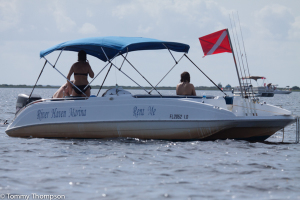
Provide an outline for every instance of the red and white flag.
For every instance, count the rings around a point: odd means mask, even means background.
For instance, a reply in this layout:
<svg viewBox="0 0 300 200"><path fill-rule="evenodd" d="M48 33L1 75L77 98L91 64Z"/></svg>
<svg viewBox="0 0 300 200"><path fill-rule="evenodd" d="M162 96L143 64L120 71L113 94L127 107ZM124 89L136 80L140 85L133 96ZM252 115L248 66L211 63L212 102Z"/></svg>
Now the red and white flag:
<svg viewBox="0 0 300 200"><path fill-rule="evenodd" d="M229 41L228 34L229 34L227 30L228 29L224 29L199 38L200 43L202 47L204 54L204 56L221 53L227 52L232 53L232 52Z"/></svg>

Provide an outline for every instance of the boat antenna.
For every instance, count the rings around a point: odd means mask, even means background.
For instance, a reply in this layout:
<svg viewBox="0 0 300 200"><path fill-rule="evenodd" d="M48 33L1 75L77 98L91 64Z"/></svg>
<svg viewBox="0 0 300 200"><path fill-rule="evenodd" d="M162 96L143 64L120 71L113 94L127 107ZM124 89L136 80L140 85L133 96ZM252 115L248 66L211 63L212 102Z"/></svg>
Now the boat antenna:
<svg viewBox="0 0 300 200"><path fill-rule="evenodd" d="M248 73L250 77L250 73L248 64L246 52L244 43L242 31L241 27L240 22L238 11L237 10L237 14L240 30L241 36L244 50L246 63L247 65ZM250 80L251 82L251 79Z"/></svg>
<svg viewBox="0 0 300 200"><path fill-rule="evenodd" d="M242 31L241 27L240 22L238 11L237 10L237 14L240 30L242 40L243 46L245 57L247 67L248 73L249 78L250 76L249 65L248 64L246 52L244 43ZM252 87L251 87L252 93L254 98L253 89ZM252 85L251 80L250 78L250 84Z"/></svg>
<svg viewBox="0 0 300 200"><path fill-rule="evenodd" d="M247 96L246 92L245 85L243 77L247 77L245 76L247 75L243 74L243 71L241 65L240 58L239 60L241 53L238 51L237 44L238 39L237 39L235 30L232 24L234 23L232 22L231 26L233 35L234 43L237 54L238 62L239 66L242 79L242 84L245 94L245 96ZM233 22L233 19L232 20ZM242 61L242 58L241 59ZM246 81L247 83L247 80Z"/></svg>
<svg viewBox="0 0 300 200"><path fill-rule="evenodd" d="M230 46L232 50L232 53L236 69L239 83L241 92L241 96L244 97L243 90L241 82L240 74L238 69L236 59L235 60L234 48L233 48L230 36L228 29L227 28L228 34L228 35ZM230 23L232 28L231 18L229 13Z"/></svg>
<svg viewBox="0 0 300 200"><path fill-rule="evenodd" d="M246 77L246 72L243 60L242 53L241 49L240 44L238 33L236 27L235 18L234 20L234 15L232 12L232 16L234 25L234 29L236 33L237 41L240 53L242 66L243 66L244 74ZM252 89L252 97L254 97L253 91L252 87L251 87L250 87L251 82L250 83L250 84L248 84L248 80L246 78L245 76L246 81L245 79L246 85L244 82L244 80L243 80L245 96L246 97L248 98L249 92L251 96L251 92L249 91L248 92L248 96L247 94L247 90L250 90L249 89L249 87ZM246 116L248 113L250 114L251 112L253 116L257 115L256 110L255 112L255 108L254 110L251 103L250 103L248 108L248 104L247 105L246 107L247 111ZM250 107L250 113L249 112L249 111L248 109ZM245 88L247 87L247 89Z"/></svg>
<svg viewBox="0 0 300 200"><path fill-rule="evenodd" d="M238 35L237 28L236 30L236 25L234 15L232 12L232 16L234 25L234 29L236 34L235 34L236 36L239 49L241 60L242 66L244 71L244 75L246 78L246 72L242 56L243 56L240 46L240 41ZM246 87L247 85L247 87L249 86L247 78L246 81L245 79L246 85L244 85L245 95L247 95L246 92L245 86Z"/></svg>

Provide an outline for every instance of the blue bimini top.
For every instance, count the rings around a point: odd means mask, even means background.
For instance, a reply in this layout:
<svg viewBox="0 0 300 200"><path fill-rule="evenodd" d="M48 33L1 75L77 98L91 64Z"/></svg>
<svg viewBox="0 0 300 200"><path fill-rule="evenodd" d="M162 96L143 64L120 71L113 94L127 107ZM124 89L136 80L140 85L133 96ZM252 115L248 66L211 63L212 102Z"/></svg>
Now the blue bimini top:
<svg viewBox="0 0 300 200"><path fill-rule="evenodd" d="M59 44L47 49L40 52L40 56L41 58L49 54L54 51L58 50L73 51L78 52L81 50L87 51L85 52L90 55L98 58L106 62L107 60L106 55L110 60L119 53L119 55L132 51L149 50L169 49L173 51L180 52L188 53L190 47L186 44L173 42L168 42L149 38L135 37L119 37L112 36L108 37L100 37L86 38L69 41ZM102 47L106 54L104 54L101 48Z"/></svg>

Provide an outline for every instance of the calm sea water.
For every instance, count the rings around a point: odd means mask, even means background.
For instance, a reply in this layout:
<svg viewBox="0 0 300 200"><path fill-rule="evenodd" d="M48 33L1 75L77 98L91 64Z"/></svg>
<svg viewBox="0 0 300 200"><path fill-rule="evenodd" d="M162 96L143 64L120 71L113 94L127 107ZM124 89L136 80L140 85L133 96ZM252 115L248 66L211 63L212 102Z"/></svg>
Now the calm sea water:
<svg viewBox="0 0 300 200"><path fill-rule="evenodd" d="M8 137L5 133L6 126L2 123L7 119L9 123L14 117L16 98L19 93L30 93L31 89L0 89L0 198L7 197L8 193L16 195L31 195L29 199L33 199L32 192L41 195L65 195L65 199L190 199L300 199L300 144L294 144L295 138L295 124L285 128L284 142L282 143L283 135L281 130L263 143L250 143L246 141L229 140L177 142L157 140L122 139L92 139L88 140L74 139L29 139ZM267 98L261 99L272 104L281 106L300 116L300 93L293 93L289 95L277 95L273 98ZM36 89L35 92L45 98L51 97L56 89ZM206 93L206 95L222 95L218 91L197 91L198 94ZM164 94L175 94L175 91L160 91ZM142 92L137 90L131 90L135 94Z"/></svg>

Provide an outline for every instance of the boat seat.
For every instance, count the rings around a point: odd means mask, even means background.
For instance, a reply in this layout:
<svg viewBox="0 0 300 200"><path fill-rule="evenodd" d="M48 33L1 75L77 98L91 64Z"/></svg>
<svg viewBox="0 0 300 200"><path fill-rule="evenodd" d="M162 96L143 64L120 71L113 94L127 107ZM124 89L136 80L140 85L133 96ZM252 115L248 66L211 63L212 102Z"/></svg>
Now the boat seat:
<svg viewBox="0 0 300 200"><path fill-rule="evenodd" d="M225 96L224 98L226 102L226 104L233 104L233 97Z"/></svg>

